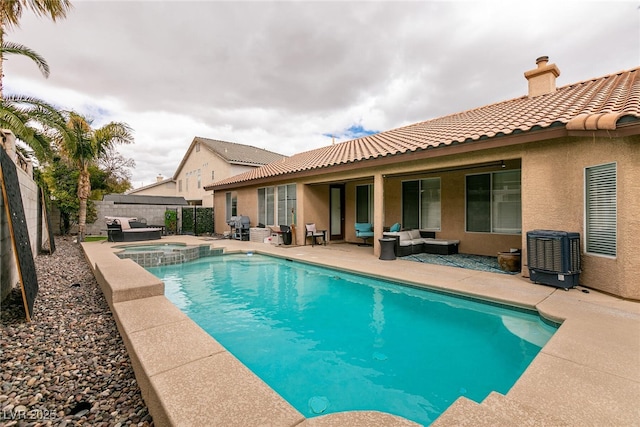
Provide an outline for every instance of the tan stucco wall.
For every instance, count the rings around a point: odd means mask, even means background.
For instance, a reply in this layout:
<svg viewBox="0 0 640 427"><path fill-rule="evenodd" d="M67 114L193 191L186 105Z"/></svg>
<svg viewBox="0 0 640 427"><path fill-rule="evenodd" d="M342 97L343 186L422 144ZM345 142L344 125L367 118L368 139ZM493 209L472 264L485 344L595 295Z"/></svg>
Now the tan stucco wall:
<svg viewBox="0 0 640 427"><path fill-rule="evenodd" d="M140 195L163 196L176 196L176 189L177 187L175 182L169 181L160 185L156 185L149 188L137 189L129 193L133 195Z"/></svg>
<svg viewBox="0 0 640 427"><path fill-rule="evenodd" d="M214 153L203 145L202 145L199 151L192 149L182 165L175 178L176 184L174 195L184 197L187 201L202 200L202 206L207 207L213 207L213 202L212 192L204 189L205 185L209 185L214 181L218 181L245 172L254 168L250 166L234 165L230 164ZM199 189L197 182L198 171L200 171L201 180L201 184ZM212 171L214 173L212 181Z"/></svg>
<svg viewBox="0 0 640 427"><path fill-rule="evenodd" d="M526 232L535 229L549 229L579 232L584 247L584 168L610 162L618 162L618 255L615 259L582 253L582 273L579 280L582 285L627 298L640 300L640 246L637 241L640 234L640 137L622 139L590 138L568 138L543 142L537 142L417 161L406 161L374 168L349 170L345 172L307 177L297 180L297 227L304 229L304 222L316 222L319 228L329 228L329 182L345 183L345 241L358 243L353 226L355 222L355 186L373 182L376 176L384 183L384 205L378 219L385 228L401 220L401 181L413 178L440 176L442 189L442 226L436 237L460 240L459 252L494 256L500 251L518 248L523 249L522 264L526 268ZM510 169L522 169L522 235L512 235L484 233L469 233L465 231L465 175L475 173ZM250 216L253 226L257 217L257 186L238 189L238 212ZM411 171L431 169L451 168L505 159L505 169L496 166L429 174L422 172L410 175ZM224 190L216 194L216 212L225 212ZM216 232L229 230L223 215L216 215ZM297 233L297 244L303 244L303 233ZM290 184L291 180L274 182L269 185ZM527 269L523 267L523 274L528 275Z"/></svg>
<svg viewBox="0 0 640 427"><path fill-rule="evenodd" d="M613 140L605 138L586 138L538 143L523 152L522 200L523 210L523 230L548 229L579 232L581 236L582 256L582 270L580 284L627 298L640 299L640 245L637 240L640 235L640 136L621 140ZM618 255L614 258L585 254L584 197L585 193L584 168L612 162L617 162L618 220Z"/></svg>

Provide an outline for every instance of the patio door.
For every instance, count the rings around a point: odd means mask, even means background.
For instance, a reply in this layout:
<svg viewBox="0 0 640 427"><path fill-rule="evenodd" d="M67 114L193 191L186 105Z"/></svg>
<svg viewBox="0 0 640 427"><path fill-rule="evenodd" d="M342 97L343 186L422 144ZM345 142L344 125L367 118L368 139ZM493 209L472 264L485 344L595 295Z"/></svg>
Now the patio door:
<svg viewBox="0 0 640 427"><path fill-rule="evenodd" d="M345 203L345 195L344 197L345 187L341 183L340 185L330 185L330 240L343 240L344 238Z"/></svg>

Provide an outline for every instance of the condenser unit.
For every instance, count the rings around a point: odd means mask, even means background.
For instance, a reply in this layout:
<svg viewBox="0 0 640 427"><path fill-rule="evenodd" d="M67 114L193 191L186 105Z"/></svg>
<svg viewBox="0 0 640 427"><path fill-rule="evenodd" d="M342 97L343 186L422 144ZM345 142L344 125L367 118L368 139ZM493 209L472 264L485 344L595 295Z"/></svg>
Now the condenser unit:
<svg viewBox="0 0 640 427"><path fill-rule="evenodd" d="M580 270L580 233L562 231L546 230L534 230L527 232L527 258L530 278L533 282L555 286L567 290L578 285Z"/></svg>

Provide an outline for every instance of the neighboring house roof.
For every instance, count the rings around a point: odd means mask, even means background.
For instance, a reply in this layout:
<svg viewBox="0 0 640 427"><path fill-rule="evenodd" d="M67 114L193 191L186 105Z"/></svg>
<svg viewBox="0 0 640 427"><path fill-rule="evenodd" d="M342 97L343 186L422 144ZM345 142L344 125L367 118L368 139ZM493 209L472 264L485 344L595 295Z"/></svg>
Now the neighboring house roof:
<svg viewBox="0 0 640 427"><path fill-rule="evenodd" d="M188 205L187 201L183 197L169 196L136 195L111 194L103 195L103 201L112 201L116 204L131 204L154 205Z"/></svg>
<svg viewBox="0 0 640 427"><path fill-rule="evenodd" d="M280 176L390 156L405 154L442 147L464 144L545 129L560 128L566 131L611 131L628 122L637 122L640 117L640 67L634 69L561 87L549 94L532 97L526 96L418 123L301 153L267 165L217 182L204 188L208 190L234 186L248 181L274 178Z"/></svg>
<svg viewBox="0 0 640 427"><path fill-rule="evenodd" d="M163 180L155 182L154 183L127 191L125 194L133 194L141 191L150 189L159 186L161 186L174 181L172 178L168 178Z"/></svg>
<svg viewBox="0 0 640 427"><path fill-rule="evenodd" d="M248 145L199 137L195 137L173 176L174 181L176 179L181 169L197 143L201 143L201 148L206 148L220 157L229 164L257 167L281 160L287 156L263 149Z"/></svg>

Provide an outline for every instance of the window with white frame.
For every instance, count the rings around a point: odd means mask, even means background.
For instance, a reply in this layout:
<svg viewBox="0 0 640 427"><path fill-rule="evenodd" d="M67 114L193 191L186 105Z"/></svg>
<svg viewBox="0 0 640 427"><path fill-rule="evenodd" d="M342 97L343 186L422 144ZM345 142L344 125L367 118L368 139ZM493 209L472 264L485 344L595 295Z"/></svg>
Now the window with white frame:
<svg viewBox="0 0 640 427"><path fill-rule="evenodd" d="M278 224L290 225L294 223L296 203L296 184L288 184L288 185L277 186L278 196L278 203L277 210L278 216L277 218Z"/></svg>
<svg viewBox="0 0 640 427"><path fill-rule="evenodd" d="M470 175L466 175L466 230L472 232L479 232L513 234L520 234L522 229L521 222L521 170L509 170L498 172Z"/></svg>
<svg viewBox="0 0 640 427"><path fill-rule="evenodd" d="M269 225L275 225L275 212L274 208L275 204L274 191L274 187L267 187L258 189L258 223Z"/></svg>
<svg viewBox="0 0 640 427"><path fill-rule="evenodd" d="M585 168L585 216L586 252L596 254L615 257L617 253L617 166L615 162L601 165Z"/></svg>
<svg viewBox="0 0 640 427"><path fill-rule="evenodd" d="M258 189L258 222L267 225L290 225L294 223L296 204L296 184L289 184L275 187L266 187Z"/></svg>
<svg viewBox="0 0 640 427"><path fill-rule="evenodd" d="M237 216L237 193L233 192L227 192L225 193L226 197L226 220L228 220L233 216Z"/></svg>
<svg viewBox="0 0 640 427"><path fill-rule="evenodd" d="M416 180L402 181L402 228L409 229L417 228L434 231L441 231L441 181L439 177Z"/></svg>
<svg viewBox="0 0 640 427"><path fill-rule="evenodd" d="M178 180L178 191L180 192L184 191L182 189L182 180L180 180L182 179Z"/></svg>
<svg viewBox="0 0 640 427"><path fill-rule="evenodd" d="M356 223L373 223L373 184L368 184L364 185L356 185Z"/></svg>
<svg viewBox="0 0 640 427"><path fill-rule="evenodd" d="M201 171L199 168L197 171L197 188L200 189L201 187Z"/></svg>

